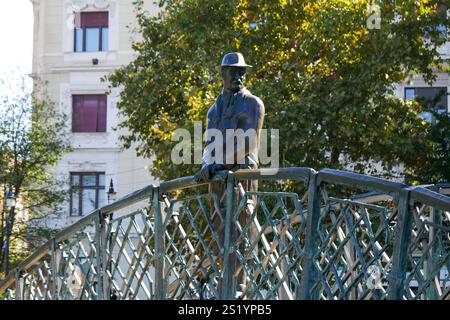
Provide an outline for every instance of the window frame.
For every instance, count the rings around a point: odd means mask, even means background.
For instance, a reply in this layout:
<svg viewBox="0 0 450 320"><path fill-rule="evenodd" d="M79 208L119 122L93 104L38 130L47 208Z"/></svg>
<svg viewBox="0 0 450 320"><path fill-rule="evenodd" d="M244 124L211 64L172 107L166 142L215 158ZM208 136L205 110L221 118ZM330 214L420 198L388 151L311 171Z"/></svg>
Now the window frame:
<svg viewBox="0 0 450 320"><path fill-rule="evenodd" d="M108 29L108 38L109 36L109 11L98 11L93 12L80 12L80 27L75 26L74 30L74 34L73 49L75 53L86 52L105 52L109 50L109 38L107 44L108 48L103 48L103 29ZM102 25L99 18L99 22L98 26L83 26L82 23L83 20L82 15L84 14L106 14L107 18L107 26ZM87 51L86 48L87 37L86 36L86 32L88 28L98 29L99 33L98 40L98 46L99 50L95 51ZM82 31L82 36L81 51L77 51L77 31L81 29Z"/></svg>
<svg viewBox="0 0 450 320"><path fill-rule="evenodd" d="M83 190L95 190L95 200L94 209L97 209L99 206L99 196L100 192L106 190L106 176L105 172L94 172L70 172L69 176L70 182L70 208L69 213L71 217L75 217L84 216L83 207ZM83 176L93 176L95 175L95 186L83 186ZM74 214L73 209L73 203L74 205L73 197L74 193L78 195L78 214ZM74 175L79 177L79 182L78 186L73 185L73 179ZM105 176L104 181L104 185L100 187L99 181L100 183L100 175ZM74 187L76 187L76 191Z"/></svg>

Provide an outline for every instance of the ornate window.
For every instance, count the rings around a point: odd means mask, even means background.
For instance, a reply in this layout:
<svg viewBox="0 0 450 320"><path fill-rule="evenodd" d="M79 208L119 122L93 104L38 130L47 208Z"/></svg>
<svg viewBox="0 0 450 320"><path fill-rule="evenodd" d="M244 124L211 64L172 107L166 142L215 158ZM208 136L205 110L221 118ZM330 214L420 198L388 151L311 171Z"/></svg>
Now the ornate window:
<svg viewBox="0 0 450 320"><path fill-rule="evenodd" d="M70 174L71 188L70 211L70 216L80 216L85 215L98 208L105 205L105 172L73 172Z"/></svg>

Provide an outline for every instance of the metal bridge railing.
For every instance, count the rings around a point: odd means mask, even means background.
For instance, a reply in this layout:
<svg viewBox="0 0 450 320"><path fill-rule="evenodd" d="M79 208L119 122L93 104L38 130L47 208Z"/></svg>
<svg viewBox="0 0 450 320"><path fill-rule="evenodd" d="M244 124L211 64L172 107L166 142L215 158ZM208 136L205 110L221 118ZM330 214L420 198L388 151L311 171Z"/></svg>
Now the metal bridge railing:
<svg viewBox="0 0 450 320"><path fill-rule="evenodd" d="M450 299L450 197L423 187L412 187L399 183L343 171L325 169L317 172L309 168L281 168L274 176L268 169L221 172L210 183L223 183L225 192L221 198L205 191L206 184L196 184L190 176L143 188L111 204L96 210L60 233L19 265L0 285L0 293L3 299L45 300L110 299L113 294L119 299L354 299ZM245 191L245 182L259 180L261 191ZM295 183L300 193L289 191L276 181ZM142 201L148 203L138 210L131 210L132 205ZM271 190L263 186L269 179Z"/></svg>

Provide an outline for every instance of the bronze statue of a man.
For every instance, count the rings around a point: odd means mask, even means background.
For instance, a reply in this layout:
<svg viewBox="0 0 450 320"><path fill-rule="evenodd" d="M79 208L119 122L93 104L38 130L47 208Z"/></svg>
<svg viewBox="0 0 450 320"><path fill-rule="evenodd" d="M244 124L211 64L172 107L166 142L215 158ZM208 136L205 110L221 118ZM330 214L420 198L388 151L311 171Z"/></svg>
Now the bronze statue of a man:
<svg viewBox="0 0 450 320"><path fill-rule="evenodd" d="M260 135L263 124L265 109L261 99L253 95L244 86L244 81L247 68L252 66L247 65L242 54L237 51L224 55L221 65L221 74L223 81L223 89L216 101L210 108L207 114L207 126L206 143L202 160L202 168L193 178L198 182L205 182L209 180L220 170L235 171L242 169L258 169L259 161L258 157L260 141ZM209 191L212 197L211 213L214 228L219 234L223 246L223 224L225 216L226 190L226 183L217 181L209 183ZM256 241L257 232L256 228L250 220L250 215L245 212L239 216L239 223L243 226L250 224L248 229L250 241ZM247 191L257 191L257 180L241 181L243 189ZM237 277L238 284L242 287L245 282L245 274L242 270ZM220 255L218 245L212 242L211 246L213 253L216 257ZM237 259L234 255L229 259L234 268L239 268ZM236 240L238 235L236 230L233 226L231 240L233 244ZM240 245L240 250L245 250L244 246ZM255 197L249 197L255 202ZM237 140L244 142L239 144Z"/></svg>
<svg viewBox="0 0 450 320"><path fill-rule="evenodd" d="M221 74L223 81L223 88L222 92L207 113L207 139L202 161L202 168L193 178L199 182L208 180L214 176L217 171L224 170L229 170L234 171L244 168L257 168L259 163L258 157L260 134L263 125L264 115L264 105L260 98L253 95L244 86L244 81L247 68L252 66L247 65L242 54L238 52L234 52L224 55L221 65ZM243 130L244 135L245 145L240 146L236 144L235 137L228 134L239 129ZM222 141L217 141L213 139L217 137L212 133L220 131L223 137ZM218 153L219 148L224 159L215 157ZM210 146L214 143L211 153Z"/></svg>

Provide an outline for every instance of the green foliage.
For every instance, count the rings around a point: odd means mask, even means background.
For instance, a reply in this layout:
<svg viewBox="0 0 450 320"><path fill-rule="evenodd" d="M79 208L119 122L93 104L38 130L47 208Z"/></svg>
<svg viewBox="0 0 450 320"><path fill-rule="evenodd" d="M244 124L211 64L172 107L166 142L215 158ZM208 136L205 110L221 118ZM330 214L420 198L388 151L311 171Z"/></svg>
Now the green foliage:
<svg viewBox="0 0 450 320"><path fill-rule="evenodd" d="M130 130L121 139L125 148L136 146L138 154L156 158L151 167L152 174L163 179L169 179L194 173L200 167L192 165L174 165L170 159L170 150L176 142L171 142L172 133L177 128L192 129L193 120L204 121L207 111L220 92L221 84L217 67L225 53L239 50L254 67L249 70L246 84L253 94L261 97L266 107L265 128L280 128L280 165L340 168L350 163L355 164L354 171L377 173L369 164L381 161L385 173L398 163L404 163L410 172L415 172L420 165L417 160L418 155L427 154L432 146L427 141L431 126L420 118L421 107L393 97L393 84L403 81L410 73L422 74L430 83L433 79L433 67L442 63L436 48L447 39L439 31L439 25L450 25L444 12L437 12L438 0L421 1L403 0L380 2L381 28L369 30L367 26L369 0L293 0L289 1L237 0L217 0L159 1L165 10L154 17L149 17L142 8L143 1L136 1L138 27L136 31L143 37L132 45L138 56L131 62L108 77L111 87L123 88L118 108L124 119L118 126Z"/></svg>
<svg viewBox="0 0 450 320"><path fill-rule="evenodd" d="M428 139L427 140L431 151L425 154L416 171L409 174L408 179L412 181L413 184L420 184L424 182L431 183L446 183L450 182L450 116L447 114L441 114L435 113L434 116L436 121L428 135Z"/></svg>
<svg viewBox="0 0 450 320"><path fill-rule="evenodd" d="M44 240L41 228L33 225L33 221L47 214L53 214L59 210L60 205L67 197L67 192L63 188L63 184L67 181L59 181L52 172L52 168L64 153L70 151L66 125L68 117L59 113L55 105L50 101L45 92L45 86L35 79L35 87L36 93L32 93L23 75L18 82L13 79L4 80L1 84L2 94L0 101L0 172L1 206L0 251L1 263L3 267L20 260ZM7 210L3 204L4 193L8 190L12 191L17 203L13 210Z"/></svg>

